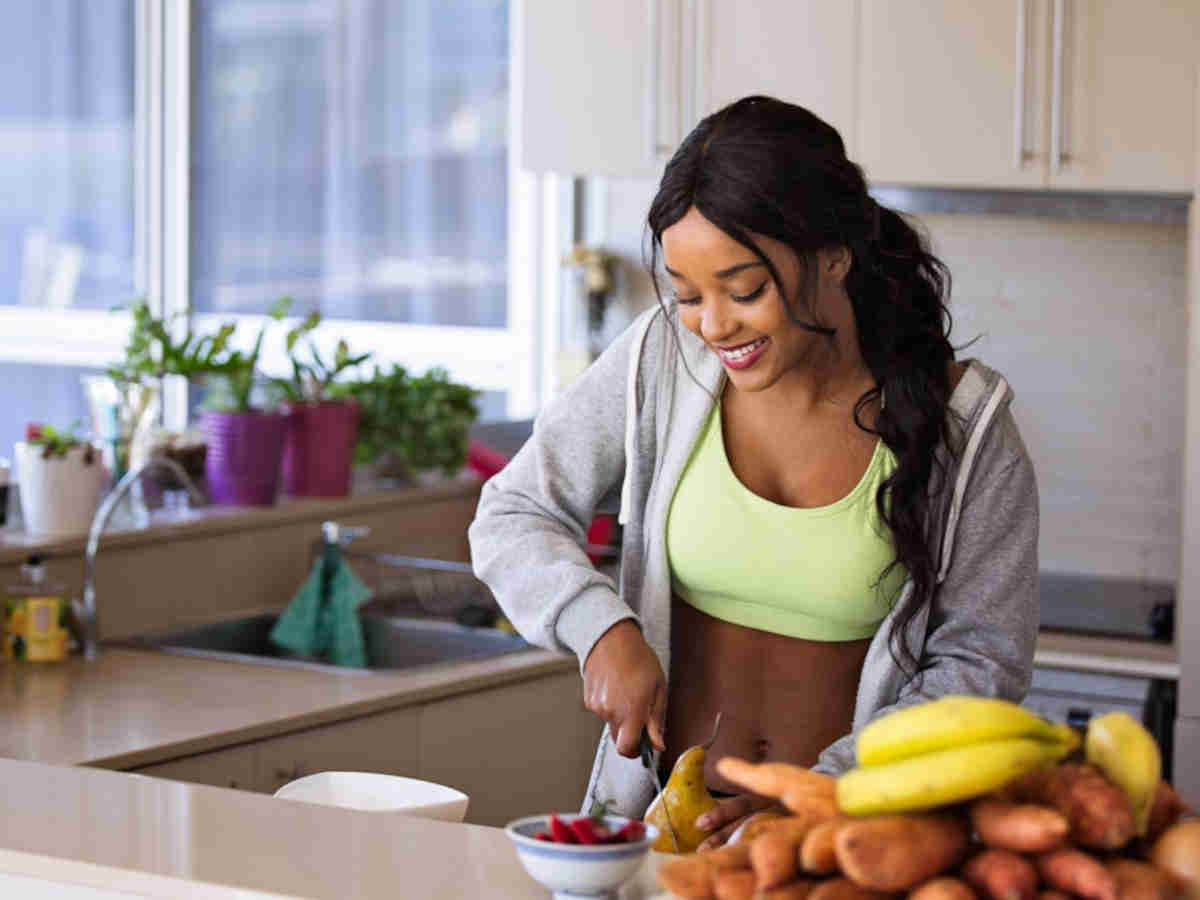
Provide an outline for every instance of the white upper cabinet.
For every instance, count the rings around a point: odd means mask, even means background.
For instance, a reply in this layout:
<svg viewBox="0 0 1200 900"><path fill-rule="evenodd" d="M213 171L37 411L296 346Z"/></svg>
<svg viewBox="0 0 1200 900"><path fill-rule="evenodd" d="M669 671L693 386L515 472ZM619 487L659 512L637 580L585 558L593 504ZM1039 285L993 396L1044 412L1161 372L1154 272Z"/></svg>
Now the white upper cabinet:
<svg viewBox="0 0 1200 900"><path fill-rule="evenodd" d="M1178 0L994 0L923 2L917 17L913 5L885 0L862 0L860 87L857 106L862 160L870 179L876 183L937 186L1054 188L1087 190L1192 191L1196 164L1196 73L1200 3Z"/></svg>
<svg viewBox="0 0 1200 900"><path fill-rule="evenodd" d="M1039 138L1043 130L1048 48L1036 35L1045 33L1041 3L1006 0L924 0L919 4L880 0L862 0L858 105L859 160L872 183L943 186L1041 187L1044 183L1045 148Z"/></svg>
<svg viewBox="0 0 1200 900"><path fill-rule="evenodd" d="M1049 185L1066 189L1192 192L1196 174L1197 63L1200 57L1200 2L1190 0L1054 0L1052 106L1058 118L1052 122Z"/></svg>
<svg viewBox="0 0 1200 900"><path fill-rule="evenodd" d="M519 162L525 169L625 176L653 176L700 117L743 95L765 93L808 107L840 130L851 158L862 164L871 183L920 186L1192 192L1196 177L1197 61L1200 56L1200 0L789 0L515 0L513 86L520 120Z"/></svg>
<svg viewBox="0 0 1200 900"><path fill-rule="evenodd" d="M516 0L512 75L520 128L518 164L524 169L572 174L644 175L653 173L679 139L678 80L678 0Z"/></svg>
<svg viewBox="0 0 1200 900"><path fill-rule="evenodd" d="M822 0L776 0L772 2L735 3L722 0L701 0L697 3L696 66L696 120L734 100L750 94L767 94L805 107L839 129L851 158L856 157L854 133L855 35L857 3Z"/></svg>

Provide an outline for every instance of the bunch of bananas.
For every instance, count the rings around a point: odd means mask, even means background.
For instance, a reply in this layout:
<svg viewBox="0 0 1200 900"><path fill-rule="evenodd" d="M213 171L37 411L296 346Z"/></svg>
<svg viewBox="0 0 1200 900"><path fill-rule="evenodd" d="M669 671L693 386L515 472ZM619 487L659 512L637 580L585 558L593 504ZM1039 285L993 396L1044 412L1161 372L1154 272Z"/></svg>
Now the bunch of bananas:
<svg viewBox="0 0 1200 900"><path fill-rule="evenodd" d="M838 808L851 815L868 815L932 809L989 793L1036 767L1061 760L1080 746L1080 737L1070 726L1050 722L1014 703L998 699L964 696L952 696L896 711L878 719L862 730L855 746L859 765L837 779Z"/></svg>

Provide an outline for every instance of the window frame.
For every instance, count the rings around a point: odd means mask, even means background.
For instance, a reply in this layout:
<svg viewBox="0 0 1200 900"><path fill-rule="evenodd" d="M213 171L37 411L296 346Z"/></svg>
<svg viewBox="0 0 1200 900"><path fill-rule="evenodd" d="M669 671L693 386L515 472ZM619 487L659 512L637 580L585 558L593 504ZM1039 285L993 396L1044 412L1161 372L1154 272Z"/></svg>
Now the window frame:
<svg viewBox="0 0 1200 900"><path fill-rule="evenodd" d="M420 325L360 320L327 320L312 334L319 349L329 350L344 336L354 351L372 350L372 363L398 363L417 373L441 365L453 378L485 391L507 391L506 415L510 418L532 417L547 397L557 336L555 316L542 314L556 307L564 219L572 216L570 179L517 169L519 128L509 127L508 219L509 231L506 326L497 328ZM192 0L137 0L135 7L134 288L159 315L180 314L204 330L224 321L237 321L241 339L249 341L268 320L266 316L194 314L190 296L190 105ZM121 359L130 324L129 316L90 309L0 306L0 362L103 367ZM188 419L187 386L179 378L164 386L163 421L167 428L184 429ZM269 328L262 359L262 370L273 375L287 374L282 334L287 327ZM520 52L518 0L510 0L510 59ZM509 122L519 123L519 89L510 81Z"/></svg>

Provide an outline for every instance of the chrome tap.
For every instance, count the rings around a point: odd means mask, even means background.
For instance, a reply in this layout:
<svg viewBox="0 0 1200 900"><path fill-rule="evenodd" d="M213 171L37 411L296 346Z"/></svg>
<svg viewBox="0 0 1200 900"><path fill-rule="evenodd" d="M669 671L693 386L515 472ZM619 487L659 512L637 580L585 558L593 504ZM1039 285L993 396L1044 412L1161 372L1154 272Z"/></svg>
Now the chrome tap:
<svg viewBox="0 0 1200 900"><path fill-rule="evenodd" d="M89 531L84 559L83 607L81 617L84 643L83 650L86 659L95 659L99 653L98 622L94 582L95 576L95 561L101 537L117 505L143 473L155 468L164 468L170 472L183 484L192 500L199 506L207 499L182 467L173 460L160 456L150 458L140 466L126 473L103 500L93 517Z"/></svg>

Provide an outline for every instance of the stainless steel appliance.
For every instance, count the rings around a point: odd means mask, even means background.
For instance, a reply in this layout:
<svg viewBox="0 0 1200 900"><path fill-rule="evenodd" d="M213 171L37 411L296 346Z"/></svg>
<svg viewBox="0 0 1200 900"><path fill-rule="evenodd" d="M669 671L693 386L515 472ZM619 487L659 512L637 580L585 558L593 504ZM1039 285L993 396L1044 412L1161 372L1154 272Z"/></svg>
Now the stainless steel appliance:
<svg viewBox="0 0 1200 900"><path fill-rule="evenodd" d="M1043 630L1097 637L1105 637L1170 644L1174 633L1175 589L1170 583L1042 572L1040 583ZM1177 685L1175 679L1095 672L1036 665L1025 705L1051 718L1082 726L1094 715L1121 709L1143 722L1155 736L1163 750L1164 777L1171 778Z"/></svg>

